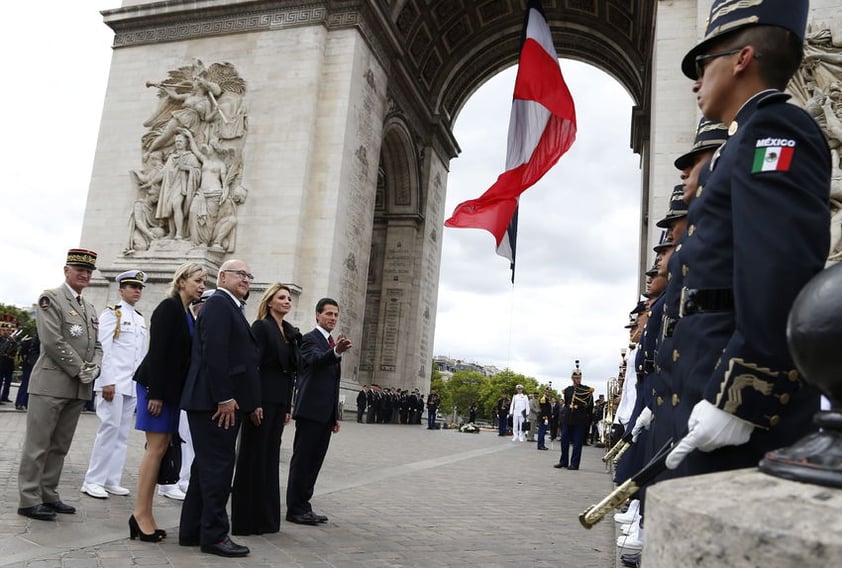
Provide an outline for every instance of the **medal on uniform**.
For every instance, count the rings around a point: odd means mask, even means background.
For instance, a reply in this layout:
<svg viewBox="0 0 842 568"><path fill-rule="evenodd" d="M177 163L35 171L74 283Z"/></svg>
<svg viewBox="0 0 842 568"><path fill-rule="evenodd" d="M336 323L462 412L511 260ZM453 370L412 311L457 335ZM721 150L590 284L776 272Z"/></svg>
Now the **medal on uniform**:
<svg viewBox="0 0 842 568"><path fill-rule="evenodd" d="M69 315L75 317L79 316L79 313L77 312L73 309L71 309L69 313Z"/></svg>
<svg viewBox="0 0 842 568"><path fill-rule="evenodd" d="M74 337L78 337L82 335L84 330L83 331L83 327L79 324L74 324L70 326L69 331L70 335Z"/></svg>

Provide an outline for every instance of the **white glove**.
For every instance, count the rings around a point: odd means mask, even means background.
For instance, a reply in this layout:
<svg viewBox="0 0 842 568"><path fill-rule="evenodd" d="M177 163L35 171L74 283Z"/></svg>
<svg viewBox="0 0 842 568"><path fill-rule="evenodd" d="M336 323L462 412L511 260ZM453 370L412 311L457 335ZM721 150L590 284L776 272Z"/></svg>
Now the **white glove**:
<svg viewBox="0 0 842 568"><path fill-rule="evenodd" d="M749 441L754 425L716 407L707 401L703 400L694 406L688 421L689 432L676 446L666 458L666 466L670 469L675 469L689 453L696 449L707 452L729 445L741 445Z"/></svg>
<svg viewBox="0 0 842 568"><path fill-rule="evenodd" d="M636 442L639 434L644 430L648 430L652 420L653 416L652 412L648 407L644 407L637 419L632 430L632 442Z"/></svg>
<svg viewBox="0 0 842 568"><path fill-rule="evenodd" d="M83 366L78 375L80 382L84 384L87 384L94 381L100 374L100 370L99 366L93 363L85 362Z"/></svg>

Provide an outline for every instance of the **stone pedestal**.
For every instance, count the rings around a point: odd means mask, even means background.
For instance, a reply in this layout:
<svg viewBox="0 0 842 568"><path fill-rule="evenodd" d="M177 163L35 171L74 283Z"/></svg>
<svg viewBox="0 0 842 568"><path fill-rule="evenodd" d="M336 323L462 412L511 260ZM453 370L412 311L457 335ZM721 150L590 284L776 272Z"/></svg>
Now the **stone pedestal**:
<svg viewBox="0 0 842 568"><path fill-rule="evenodd" d="M823 566L837 566L842 564L842 514L842 490L795 482L766 475L753 468L673 480L654 485L647 492L644 553L642 565L648 568L672 568L678 566L711 567L746 567L781 568Z"/></svg>

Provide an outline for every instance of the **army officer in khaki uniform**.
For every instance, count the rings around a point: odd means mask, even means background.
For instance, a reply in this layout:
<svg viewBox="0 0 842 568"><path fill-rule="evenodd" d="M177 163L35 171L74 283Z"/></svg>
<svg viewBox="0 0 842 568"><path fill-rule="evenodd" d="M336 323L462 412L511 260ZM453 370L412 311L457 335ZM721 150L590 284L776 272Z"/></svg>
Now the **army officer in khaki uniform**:
<svg viewBox="0 0 842 568"><path fill-rule="evenodd" d="M103 351L97 337L98 329L97 313L93 305L82 298L82 290L88 286L96 260L96 253L83 249L70 249L64 269L65 283L56 288L44 291L38 301L36 316L37 330L41 342L40 353L30 379L27 424L19 471L20 500L18 514L39 520L53 520L56 513L73 514L76 508L62 502L57 490L65 457L70 447L82 408L92 393L92 383L99 373Z"/></svg>

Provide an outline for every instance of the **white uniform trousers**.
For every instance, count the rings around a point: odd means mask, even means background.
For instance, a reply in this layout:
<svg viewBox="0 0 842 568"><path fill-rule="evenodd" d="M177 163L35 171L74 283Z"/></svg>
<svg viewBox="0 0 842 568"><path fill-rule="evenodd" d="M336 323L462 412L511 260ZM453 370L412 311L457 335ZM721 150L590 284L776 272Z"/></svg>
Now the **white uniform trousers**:
<svg viewBox="0 0 842 568"><path fill-rule="evenodd" d="M190 479L190 471L195 454L193 448L186 411L182 410L180 412L178 432L181 438L185 442L181 445L182 453L182 463L180 471L180 478L178 484L166 485L159 486L162 490L166 491L172 488L177 487L186 494L188 488Z"/></svg>
<svg viewBox="0 0 842 568"><path fill-rule="evenodd" d="M523 425L526 420L521 414L516 412L513 416L513 436L512 441L518 441L522 442L525 441L525 434L523 430Z"/></svg>
<svg viewBox="0 0 842 568"><path fill-rule="evenodd" d="M96 413L101 422L97 432L92 451L88 470L85 477L85 483L114 486L120 486L123 468L126 460L128 435L134 418L134 413L136 406L136 397L127 395L115 394L111 402L107 401L98 393L97 398Z"/></svg>

